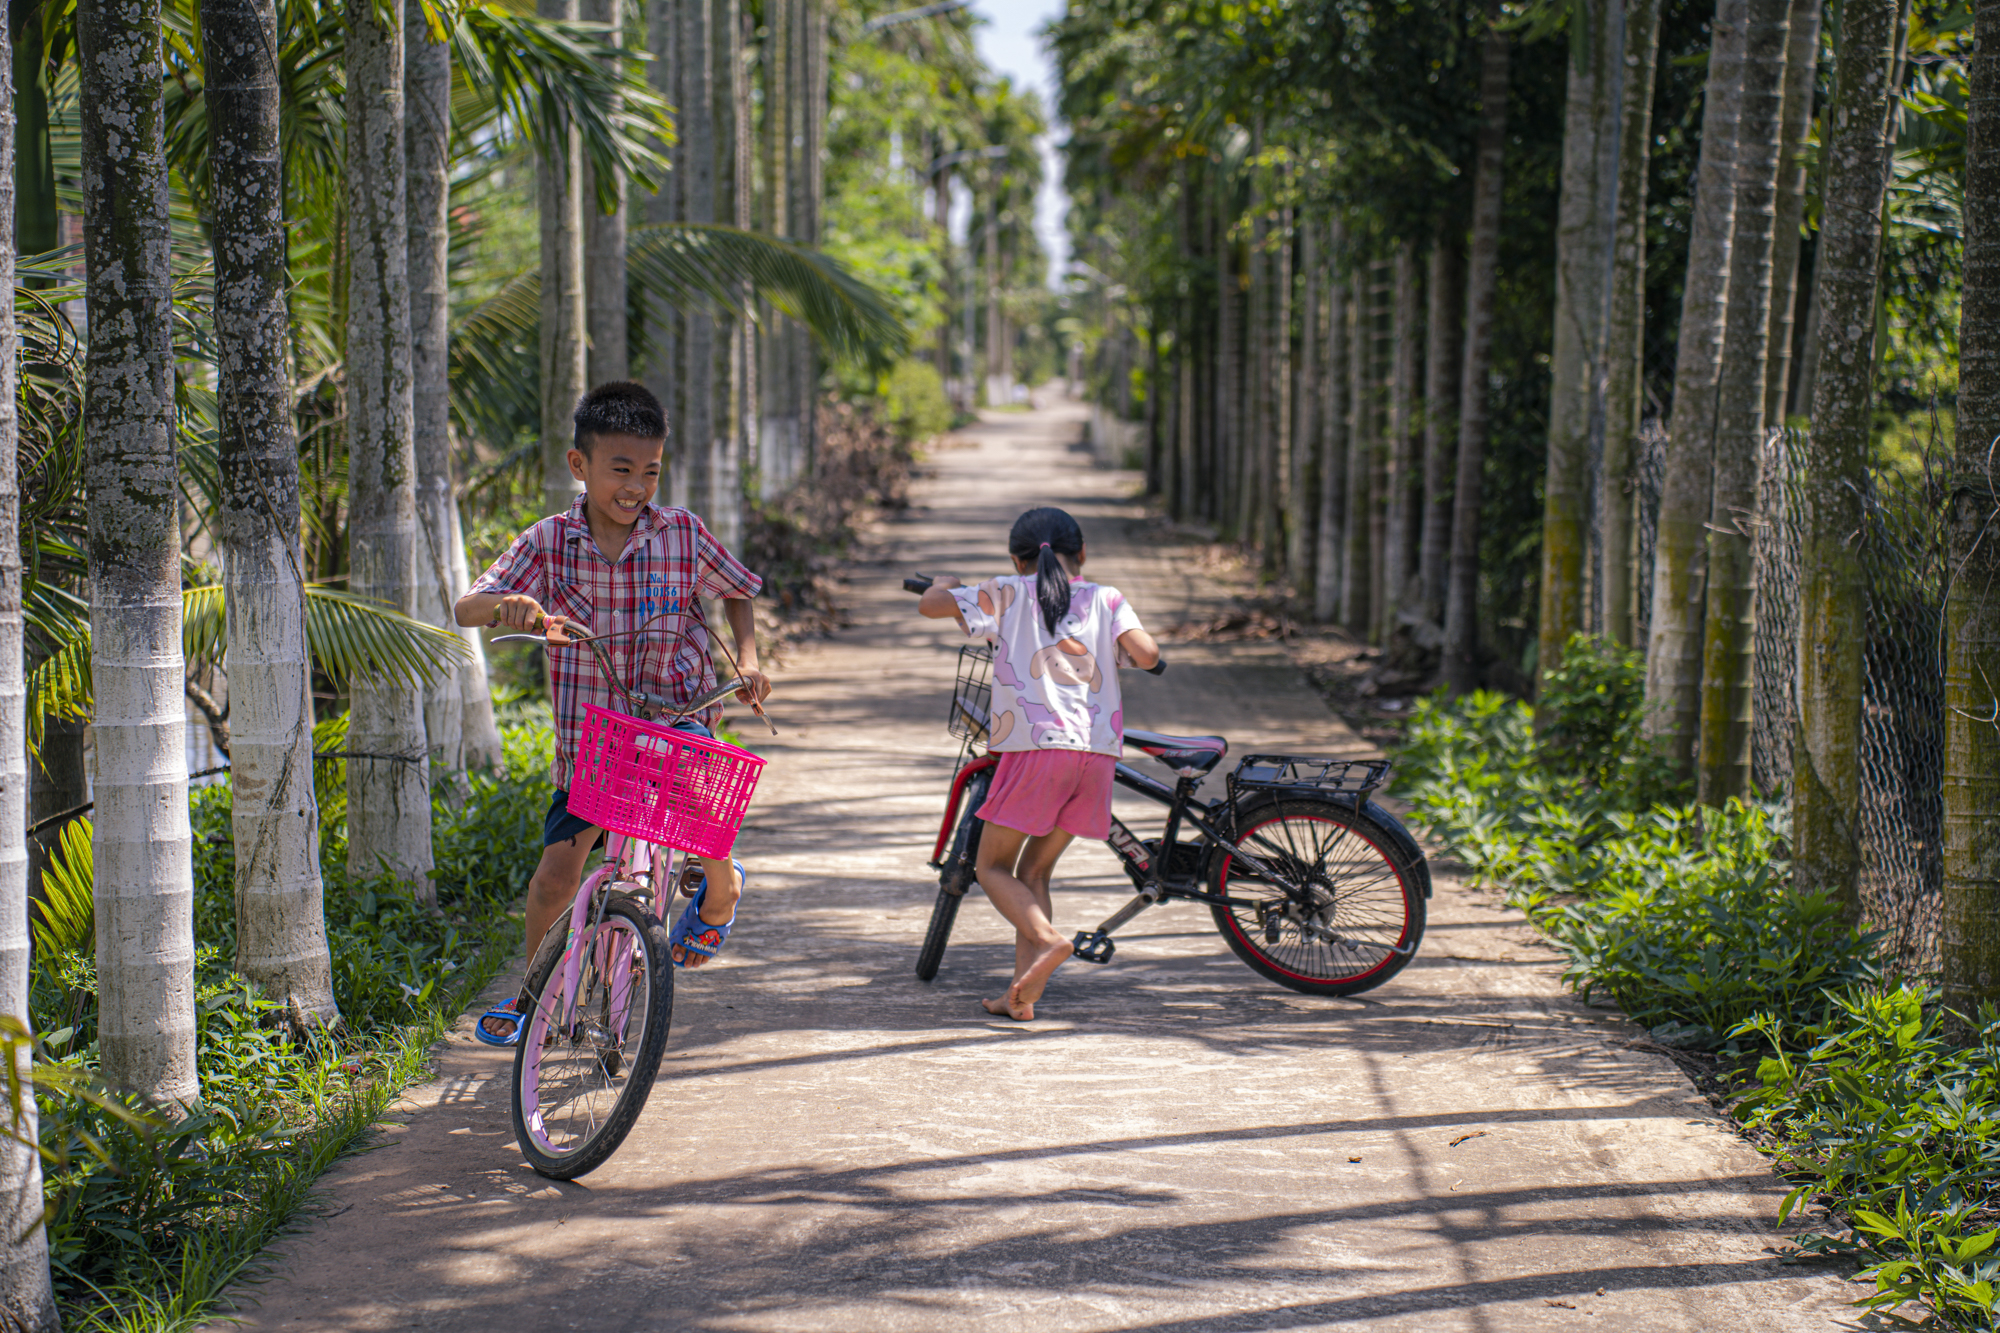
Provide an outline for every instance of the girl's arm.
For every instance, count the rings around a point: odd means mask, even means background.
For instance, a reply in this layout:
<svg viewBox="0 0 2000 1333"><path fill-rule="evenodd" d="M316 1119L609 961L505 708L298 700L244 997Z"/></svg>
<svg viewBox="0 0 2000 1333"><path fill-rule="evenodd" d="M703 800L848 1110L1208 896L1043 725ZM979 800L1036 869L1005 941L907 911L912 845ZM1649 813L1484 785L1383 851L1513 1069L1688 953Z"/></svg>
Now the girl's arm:
<svg viewBox="0 0 2000 1333"><path fill-rule="evenodd" d="M926 618L943 619L957 619L963 624L956 600L949 591L963 585L954 576L944 575L935 577L931 586L921 596L918 606L919 613Z"/></svg>
<svg viewBox="0 0 2000 1333"><path fill-rule="evenodd" d="M1148 670L1160 661L1160 650L1152 636L1142 628L1133 628L1119 636L1117 642L1121 651L1135 669Z"/></svg>

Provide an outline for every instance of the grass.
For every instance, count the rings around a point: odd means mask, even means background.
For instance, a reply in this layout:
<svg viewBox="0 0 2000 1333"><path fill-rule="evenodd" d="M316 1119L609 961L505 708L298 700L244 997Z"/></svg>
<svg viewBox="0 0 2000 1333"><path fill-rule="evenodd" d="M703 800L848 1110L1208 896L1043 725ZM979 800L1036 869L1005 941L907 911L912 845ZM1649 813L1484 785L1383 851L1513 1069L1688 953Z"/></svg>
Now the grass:
<svg viewBox="0 0 2000 1333"><path fill-rule="evenodd" d="M467 1001L495 975L519 943L512 907L537 856L552 742L545 717L530 710L503 727L508 759L502 772L476 775L457 798L441 787L433 805L438 911L423 910L384 881L346 876L340 772L322 770L322 865L341 1030L302 1042L292 1038L284 1012L229 971L235 923L228 787L195 792L198 1103L182 1120L133 1114L64 1087L39 1091L52 1267L67 1327L88 1330L179 1330L196 1326L222 1309L227 1287L257 1273L267 1245L309 1208L311 1186L335 1161L359 1148ZM41 948L35 971L33 1002L39 1029L50 1033L51 1056L84 1080L95 1067L96 976L87 952Z"/></svg>

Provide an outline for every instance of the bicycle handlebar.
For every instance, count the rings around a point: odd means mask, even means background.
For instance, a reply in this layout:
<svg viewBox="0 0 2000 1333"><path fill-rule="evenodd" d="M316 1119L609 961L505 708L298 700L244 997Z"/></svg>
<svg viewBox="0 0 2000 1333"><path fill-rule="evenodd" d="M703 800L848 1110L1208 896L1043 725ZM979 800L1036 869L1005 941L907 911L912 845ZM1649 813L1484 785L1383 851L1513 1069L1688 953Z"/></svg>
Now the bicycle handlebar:
<svg viewBox="0 0 2000 1333"><path fill-rule="evenodd" d="M930 589L936 580L918 571L914 576L906 577L902 580L902 586L906 591L917 594L922 594ZM1166 669L1166 660L1163 653L1153 666L1142 669L1155 676L1163 675Z"/></svg>
<svg viewBox="0 0 2000 1333"><path fill-rule="evenodd" d="M492 642L526 641L542 644L546 647L589 646L600 668L609 677L610 668L596 644L604 640L630 636L646 632L644 628L623 633L596 634L568 625L563 627L570 639L562 644L551 643L544 628L548 624L547 616L538 618L537 629L543 633L519 633L496 636ZM655 706L677 718L684 718L715 704L744 688L743 680L739 677L726 682L722 682L690 703L677 707L639 692L626 692L614 682L614 687L633 704L643 709ZM748 705L766 724L774 736L778 734L775 725L765 713L760 702L753 700ZM487 628L497 627L499 622L494 621Z"/></svg>

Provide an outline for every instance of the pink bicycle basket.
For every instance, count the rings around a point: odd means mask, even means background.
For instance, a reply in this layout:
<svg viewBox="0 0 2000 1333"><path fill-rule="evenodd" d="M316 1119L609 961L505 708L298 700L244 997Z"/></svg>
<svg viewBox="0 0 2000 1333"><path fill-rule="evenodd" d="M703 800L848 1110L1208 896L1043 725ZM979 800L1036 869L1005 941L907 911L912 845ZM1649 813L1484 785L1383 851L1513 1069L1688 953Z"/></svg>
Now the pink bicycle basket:
<svg viewBox="0 0 2000 1333"><path fill-rule="evenodd" d="M717 860L729 856L766 760L726 743L587 704L568 802L569 811L605 829Z"/></svg>

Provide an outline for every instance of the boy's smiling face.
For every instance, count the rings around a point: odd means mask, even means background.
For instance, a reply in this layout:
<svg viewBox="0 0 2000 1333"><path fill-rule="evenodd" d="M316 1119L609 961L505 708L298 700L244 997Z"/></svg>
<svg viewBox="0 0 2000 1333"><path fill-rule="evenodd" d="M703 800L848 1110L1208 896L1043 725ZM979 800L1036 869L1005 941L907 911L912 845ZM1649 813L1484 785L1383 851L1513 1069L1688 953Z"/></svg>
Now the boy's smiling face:
<svg viewBox="0 0 2000 1333"><path fill-rule="evenodd" d="M592 518L622 528L630 528L657 490L661 474L664 440L621 434L595 434L589 453L572 447L567 456L572 475L584 485L587 511Z"/></svg>

